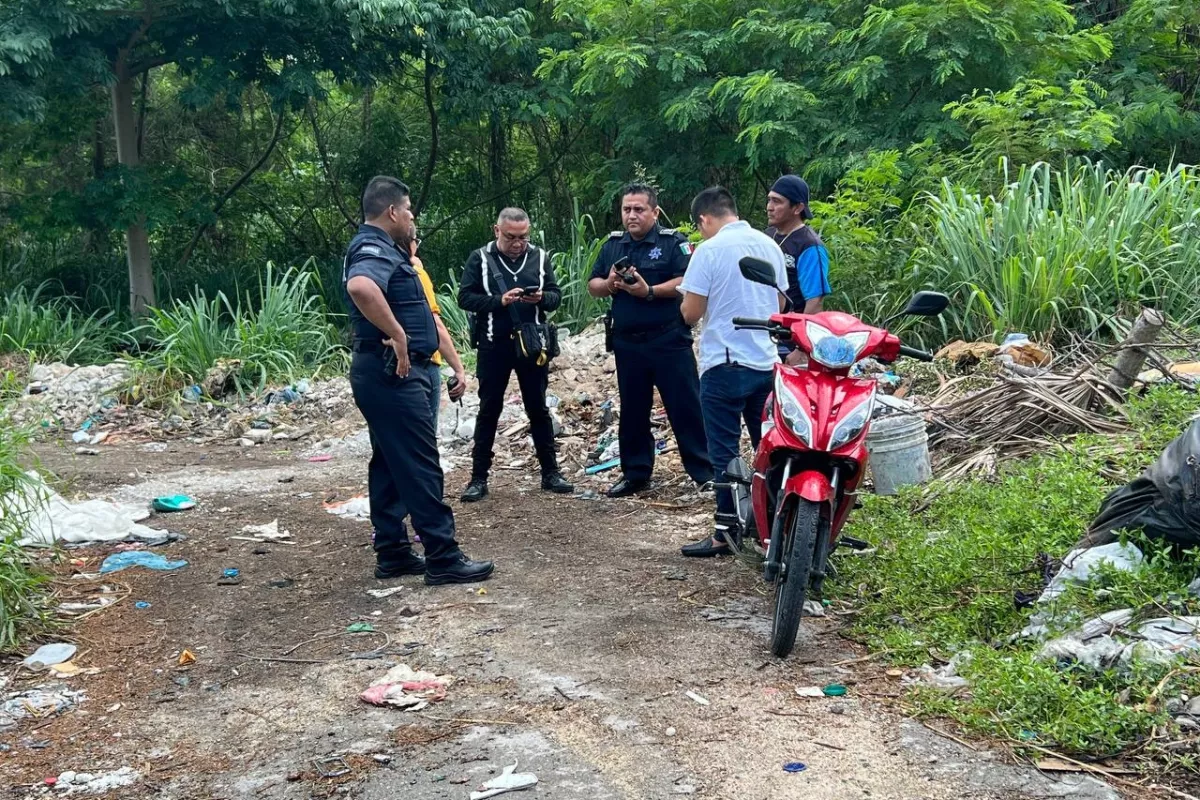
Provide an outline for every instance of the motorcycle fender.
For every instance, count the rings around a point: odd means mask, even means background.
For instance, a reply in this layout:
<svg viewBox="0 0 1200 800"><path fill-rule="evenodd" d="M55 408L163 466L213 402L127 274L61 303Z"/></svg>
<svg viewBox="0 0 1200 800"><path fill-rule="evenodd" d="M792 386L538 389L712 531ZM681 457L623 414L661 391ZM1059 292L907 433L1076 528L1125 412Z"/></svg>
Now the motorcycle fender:
<svg viewBox="0 0 1200 800"><path fill-rule="evenodd" d="M819 503L827 502L831 499L833 488L828 476L816 470L807 470L790 477L784 489L785 493L797 495L812 502Z"/></svg>

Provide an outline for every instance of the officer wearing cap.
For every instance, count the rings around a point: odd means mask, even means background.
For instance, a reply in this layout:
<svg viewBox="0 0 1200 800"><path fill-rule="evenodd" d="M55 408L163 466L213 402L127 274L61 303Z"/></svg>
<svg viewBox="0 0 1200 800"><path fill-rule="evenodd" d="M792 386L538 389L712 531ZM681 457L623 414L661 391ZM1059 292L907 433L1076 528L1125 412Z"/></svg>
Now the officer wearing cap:
<svg viewBox="0 0 1200 800"><path fill-rule="evenodd" d="M685 235L658 225L659 210L655 188L634 182L623 189L621 211L625 232L613 231L597 258L587 289L595 297L611 297L612 350L615 356L621 405L619 440L622 478L606 492L609 497L626 497L649 487L656 451L650 421L654 389L658 390L675 435L684 468L696 484L703 485L713 479L699 397L699 376L692 348L691 331L680 315L681 295L676 291L684 276L692 249Z"/></svg>
<svg viewBox="0 0 1200 800"><path fill-rule="evenodd" d="M819 235L805 223L813 217L809 206L810 194L808 184L798 176L789 174L779 177L768 193L767 206L768 227L765 233L773 238L784 253L789 286L787 294L797 312L812 314L820 312L823 307L823 297L831 292L828 276L830 256Z"/></svg>
<svg viewBox="0 0 1200 800"><path fill-rule="evenodd" d="M361 200L365 222L351 240L344 260L343 279L353 336L350 381L355 401L367 422L372 448L368 479L378 579L424 574L426 584L466 583L485 579L493 573L492 561L470 561L457 546L452 510L443 502L444 478L440 465L430 405L431 377L427 366L438 347L438 330L408 251L414 223L407 186L393 177L377 176L368 183ZM421 540L426 557L413 554L404 520L408 516Z"/></svg>

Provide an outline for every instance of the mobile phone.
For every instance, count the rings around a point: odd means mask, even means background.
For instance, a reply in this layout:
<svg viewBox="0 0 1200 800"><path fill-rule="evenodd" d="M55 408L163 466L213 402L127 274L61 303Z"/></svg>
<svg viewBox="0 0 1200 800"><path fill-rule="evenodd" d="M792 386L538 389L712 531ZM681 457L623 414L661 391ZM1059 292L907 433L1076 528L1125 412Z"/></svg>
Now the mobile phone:
<svg viewBox="0 0 1200 800"><path fill-rule="evenodd" d="M395 375L397 366L397 358L394 351L389 346L383 355L384 375Z"/></svg>
<svg viewBox="0 0 1200 800"><path fill-rule="evenodd" d="M613 264L614 270L620 275L625 283L630 285L638 283L636 278L628 274L628 270L632 267L627 256L621 258Z"/></svg>
<svg viewBox="0 0 1200 800"><path fill-rule="evenodd" d="M531 296L536 295L540 290L536 287L525 287L521 290L524 296Z"/></svg>

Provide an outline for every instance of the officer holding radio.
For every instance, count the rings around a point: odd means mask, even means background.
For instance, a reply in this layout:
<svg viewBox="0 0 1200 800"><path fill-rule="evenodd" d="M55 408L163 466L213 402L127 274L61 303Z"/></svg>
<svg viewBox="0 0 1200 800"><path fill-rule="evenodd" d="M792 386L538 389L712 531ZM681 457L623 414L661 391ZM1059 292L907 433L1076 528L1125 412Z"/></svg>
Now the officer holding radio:
<svg viewBox="0 0 1200 800"><path fill-rule="evenodd" d="M658 389L675 435L685 471L700 486L713 480L699 398L699 382L690 329L680 315L681 298L677 289L683 278L693 248L685 235L660 226L656 190L647 184L633 183L623 189L621 211L625 232L613 231L599 254L587 289L593 297L612 297L612 308L606 321L615 358L621 404L619 438L622 478L607 491L608 497L627 497L649 488L656 446L650 427L654 388Z"/></svg>

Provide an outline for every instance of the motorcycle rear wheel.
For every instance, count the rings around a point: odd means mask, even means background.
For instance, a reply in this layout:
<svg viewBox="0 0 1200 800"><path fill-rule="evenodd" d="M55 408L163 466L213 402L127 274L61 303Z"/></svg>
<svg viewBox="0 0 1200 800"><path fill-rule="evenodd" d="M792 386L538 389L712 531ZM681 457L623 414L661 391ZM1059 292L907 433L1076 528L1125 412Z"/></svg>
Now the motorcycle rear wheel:
<svg viewBox="0 0 1200 800"><path fill-rule="evenodd" d="M794 647L810 582L813 558L820 524L820 512L818 504L798 497L794 507L790 509L790 519L786 528L787 534L780 557L780 573L775 582L774 610L771 640L771 652L782 659L791 653Z"/></svg>

